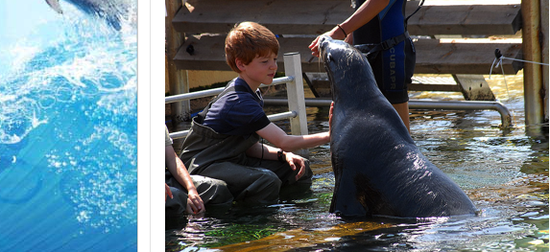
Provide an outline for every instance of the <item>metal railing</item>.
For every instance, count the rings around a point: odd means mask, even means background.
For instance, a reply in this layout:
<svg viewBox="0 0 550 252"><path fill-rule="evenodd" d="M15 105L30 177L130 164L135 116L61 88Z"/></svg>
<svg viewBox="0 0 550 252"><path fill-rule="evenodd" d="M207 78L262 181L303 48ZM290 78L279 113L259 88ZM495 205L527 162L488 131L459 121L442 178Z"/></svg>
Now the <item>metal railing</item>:
<svg viewBox="0 0 550 252"><path fill-rule="evenodd" d="M284 68L286 76L273 79L272 85L287 84L287 99L277 98L264 99L264 104L269 105L289 105L289 111L267 116L272 121L277 121L286 119L290 119L291 134L296 135L308 135L307 127L306 106L330 106L332 101L329 99L310 98L306 99L304 95L302 73L300 56L298 52L284 53ZM460 110L494 110L499 112L501 116L501 128L510 128L512 125L511 115L508 109L500 102L484 101L429 101L409 100L409 108L416 109L437 109ZM165 104L217 95L223 91L224 87L211 89L165 97ZM175 139L185 138L189 130L187 130L170 133L170 138ZM261 87L268 86L262 84Z"/></svg>
<svg viewBox="0 0 550 252"><path fill-rule="evenodd" d="M416 109L435 109L458 110L495 110L501 115L501 128L510 128L512 125L512 116L508 109L502 103L494 101L428 101L412 100L409 100L409 108ZM330 106L332 100L329 99L309 98L304 101L307 106ZM264 99L264 104L269 105L281 105L287 102L286 100L281 98L272 98L268 99Z"/></svg>
<svg viewBox="0 0 550 252"><path fill-rule="evenodd" d="M284 103L289 105L289 111L276 114L268 115L268 118L272 121L290 119L290 123L291 133L294 135L308 135L307 122L303 84L301 65L301 61L299 53L293 52L284 54L284 69L287 76L276 78L273 81L271 85L287 84L287 102ZM206 97L217 95L223 91L225 87L210 89L165 97L165 104ZM169 133L172 139L178 139L183 138L187 135L188 130ZM262 84L261 87L266 86Z"/></svg>

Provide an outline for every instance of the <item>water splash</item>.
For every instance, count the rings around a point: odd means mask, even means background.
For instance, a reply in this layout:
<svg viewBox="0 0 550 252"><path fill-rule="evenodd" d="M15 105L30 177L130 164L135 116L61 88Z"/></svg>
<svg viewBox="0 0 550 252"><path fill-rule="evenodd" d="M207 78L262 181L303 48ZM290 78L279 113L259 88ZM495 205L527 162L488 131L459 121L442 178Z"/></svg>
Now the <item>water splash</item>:
<svg viewBox="0 0 550 252"><path fill-rule="evenodd" d="M69 214L60 217L54 227L61 231L56 235L70 234L71 242L50 238L43 246L51 245L55 249L71 247L75 240L74 234L122 234L130 244L136 239L137 199L137 38L135 17L122 22L120 32L114 29L104 22L97 22L97 18L80 12L66 11L67 15L49 23L37 23L37 29L54 29L56 34L64 34L54 40L31 36L3 49L9 55L15 55L12 61L0 63L5 70L0 73L0 185L0 215L5 216L15 210L28 213L24 220L1 220L0 226L16 226L11 235L26 237L34 230L48 229L42 220L49 209L46 205L56 201L56 210ZM0 241L0 247L9 246ZM104 241L107 237L98 237ZM134 247L126 244L126 248Z"/></svg>

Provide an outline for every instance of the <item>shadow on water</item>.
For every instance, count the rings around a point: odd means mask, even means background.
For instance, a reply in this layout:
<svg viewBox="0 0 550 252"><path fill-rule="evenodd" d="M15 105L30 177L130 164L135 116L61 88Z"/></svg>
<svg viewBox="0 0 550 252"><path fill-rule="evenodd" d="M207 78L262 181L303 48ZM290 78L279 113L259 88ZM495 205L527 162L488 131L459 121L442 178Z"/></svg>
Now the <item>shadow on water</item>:
<svg viewBox="0 0 550 252"><path fill-rule="evenodd" d="M293 198L284 198L276 205L248 208L234 207L228 210L201 216L187 216L182 225L173 226L166 230L166 251L430 251L548 251L548 133L528 136L524 120L521 74L507 78L509 92L505 88L501 78L495 77L488 81L497 97L513 114L513 128L505 130L499 128L500 116L496 111L443 111L411 110L411 129L413 139L426 157L456 182L472 200L480 211L479 216L463 218L458 217L409 220L383 219L384 218L354 220L344 219L328 213L334 182L328 145L310 149L309 156L314 173L313 184L309 191ZM327 115L328 108L309 107L307 111L309 132L328 131ZM433 92L411 92L410 97L416 99L444 99L463 100L461 94ZM289 127L288 122L281 121L276 123L288 133ZM276 111L281 108L266 107L266 112Z"/></svg>

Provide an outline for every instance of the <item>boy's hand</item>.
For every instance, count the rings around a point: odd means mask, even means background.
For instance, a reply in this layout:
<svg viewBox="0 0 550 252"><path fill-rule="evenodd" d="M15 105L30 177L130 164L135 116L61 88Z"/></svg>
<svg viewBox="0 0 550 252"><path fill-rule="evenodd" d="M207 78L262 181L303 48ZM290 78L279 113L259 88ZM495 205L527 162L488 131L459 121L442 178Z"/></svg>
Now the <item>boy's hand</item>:
<svg viewBox="0 0 550 252"><path fill-rule="evenodd" d="M331 133L331 127L333 115L334 105L334 101L332 101L330 106L329 113L329 133Z"/></svg>
<svg viewBox="0 0 550 252"><path fill-rule="evenodd" d="M292 170L296 170L299 169L297 174L295 178L297 182L304 174L305 172L305 163L303 157L302 157L291 152L285 152L286 161L290 166Z"/></svg>

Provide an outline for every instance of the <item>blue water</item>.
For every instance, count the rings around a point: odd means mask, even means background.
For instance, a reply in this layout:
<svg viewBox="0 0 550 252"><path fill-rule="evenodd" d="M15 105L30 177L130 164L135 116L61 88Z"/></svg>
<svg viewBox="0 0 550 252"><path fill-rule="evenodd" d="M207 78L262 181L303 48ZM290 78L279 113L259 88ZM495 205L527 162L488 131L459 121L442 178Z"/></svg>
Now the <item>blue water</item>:
<svg viewBox="0 0 550 252"><path fill-rule="evenodd" d="M0 251L137 251L137 245L137 86L137 33L134 10L131 9L118 30L97 17L88 15L62 0L65 15L59 15L49 8L44 1L3 1L0 5L0 228Z"/></svg>

